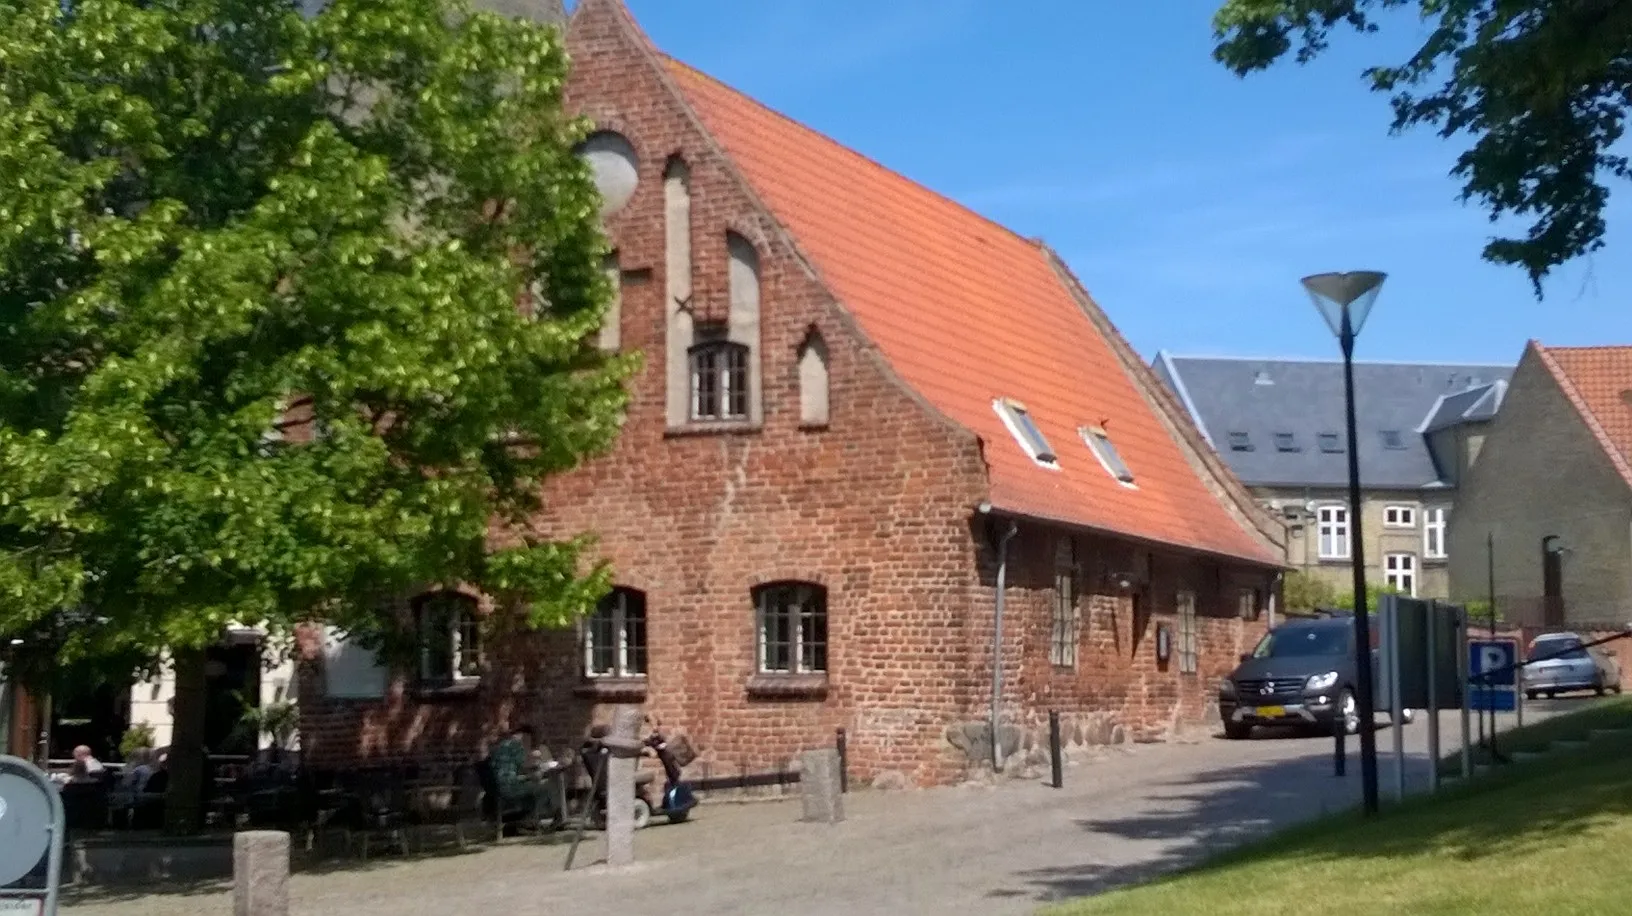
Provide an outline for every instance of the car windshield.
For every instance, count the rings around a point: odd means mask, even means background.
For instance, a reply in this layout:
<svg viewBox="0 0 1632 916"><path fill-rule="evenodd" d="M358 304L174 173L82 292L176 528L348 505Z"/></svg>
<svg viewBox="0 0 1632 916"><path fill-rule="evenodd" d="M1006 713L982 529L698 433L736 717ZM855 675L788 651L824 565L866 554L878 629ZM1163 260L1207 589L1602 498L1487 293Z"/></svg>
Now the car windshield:
<svg viewBox="0 0 1632 916"><path fill-rule="evenodd" d="M1275 630L1264 637L1253 652L1253 658L1277 657L1332 656L1344 655L1348 650L1347 629L1328 625L1327 627L1291 627Z"/></svg>
<svg viewBox="0 0 1632 916"><path fill-rule="evenodd" d="M1532 644L1529 658L1536 659L1547 659L1551 658L1568 659L1581 659L1589 656L1579 639L1571 637L1539 640Z"/></svg>

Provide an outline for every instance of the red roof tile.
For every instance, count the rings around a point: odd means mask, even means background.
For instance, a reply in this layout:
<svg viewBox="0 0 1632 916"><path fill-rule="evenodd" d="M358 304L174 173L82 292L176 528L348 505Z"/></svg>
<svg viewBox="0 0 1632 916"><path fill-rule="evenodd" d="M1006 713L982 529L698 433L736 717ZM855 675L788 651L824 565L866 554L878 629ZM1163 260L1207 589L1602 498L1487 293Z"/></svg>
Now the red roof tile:
<svg viewBox="0 0 1632 916"><path fill-rule="evenodd" d="M666 60L672 77L701 120L816 269L823 281L904 379L934 406L985 440L994 508L1270 564L1279 562L1264 542L1235 519L1200 479L1041 247L680 63ZM1059 471L1040 467L1020 448L992 407L998 397L1023 402L1059 457ZM1103 424L1136 479L1136 488L1125 487L1108 474L1079 436L1079 427Z"/></svg>
<svg viewBox="0 0 1632 916"><path fill-rule="evenodd" d="M1632 346L1574 347L1547 347L1531 342L1625 479L1632 485L1632 400Z"/></svg>

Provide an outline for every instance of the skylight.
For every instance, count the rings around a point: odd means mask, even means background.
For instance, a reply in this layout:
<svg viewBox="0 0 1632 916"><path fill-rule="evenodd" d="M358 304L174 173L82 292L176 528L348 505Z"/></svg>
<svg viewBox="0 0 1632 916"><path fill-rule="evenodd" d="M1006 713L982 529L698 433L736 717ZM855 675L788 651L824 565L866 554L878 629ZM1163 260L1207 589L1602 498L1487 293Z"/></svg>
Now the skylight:
<svg viewBox="0 0 1632 916"><path fill-rule="evenodd" d="M1106 431L1100 427L1079 427L1079 433L1085 442L1105 469L1110 474L1125 486L1133 486L1135 478Z"/></svg>
<svg viewBox="0 0 1632 916"><path fill-rule="evenodd" d="M1019 402L1009 399L1000 399L993 402L993 407L1016 440L1029 457L1042 466L1053 468L1058 468L1057 455L1024 406Z"/></svg>
<svg viewBox="0 0 1632 916"><path fill-rule="evenodd" d="M1278 452L1296 452L1301 451L1301 447L1297 444L1295 434L1290 432L1278 432L1274 434L1275 445Z"/></svg>
<svg viewBox="0 0 1632 916"><path fill-rule="evenodd" d="M1399 430L1382 430L1381 435L1384 448L1392 450L1404 450L1406 446Z"/></svg>
<svg viewBox="0 0 1632 916"><path fill-rule="evenodd" d="M1344 451L1341 438L1337 433L1326 432L1318 434L1318 440L1320 449L1323 453L1334 454L1342 453Z"/></svg>
<svg viewBox="0 0 1632 916"><path fill-rule="evenodd" d="M1229 446L1232 451L1245 452L1249 452L1254 450L1249 434L1243 431L1233 431L1228 433L1228 438Z"/></svg>

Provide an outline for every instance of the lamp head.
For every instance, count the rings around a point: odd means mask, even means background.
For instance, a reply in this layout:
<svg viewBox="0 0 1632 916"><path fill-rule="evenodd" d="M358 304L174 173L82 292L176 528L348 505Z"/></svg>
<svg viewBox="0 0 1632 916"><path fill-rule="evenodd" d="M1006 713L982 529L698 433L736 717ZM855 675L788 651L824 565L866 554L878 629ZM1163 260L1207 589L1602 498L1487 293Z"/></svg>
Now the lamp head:
<svg viewBox="0 0 1632 916"><path fill-rule="evenodd" d="M1344 332L1344 315L1348 316L1348 330L1351 335L1358 335L1375 302L1387 274L1373 271L1356 271L1310 275L1303 278L1301 282L1317 309L1328 324L1334 334L1341 337Z"/></svg>

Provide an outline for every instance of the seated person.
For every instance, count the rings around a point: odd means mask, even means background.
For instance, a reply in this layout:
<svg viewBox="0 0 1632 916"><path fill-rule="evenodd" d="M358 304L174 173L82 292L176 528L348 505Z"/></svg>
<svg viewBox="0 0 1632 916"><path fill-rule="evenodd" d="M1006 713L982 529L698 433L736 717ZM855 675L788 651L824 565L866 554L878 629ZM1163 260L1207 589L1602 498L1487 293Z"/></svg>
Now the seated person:
<svg viewBox="0 0 1632 916"><path fill-rule="evenodd" d="M519 725L491 751L490 761L503 809L522 809L530 818L541 819L548 815L553 799L547 785L539 781L534 770L536 763L533 754L534 731L529 725Z"/></svg>
<svg viewBox="0 0 1632 916"><path fill-rule="evenodd" d="M91 749L83 744L73 748L73 761L70 771L69 783L82 783L100 781L105 771L104 765L92 755Z"/></svg>

